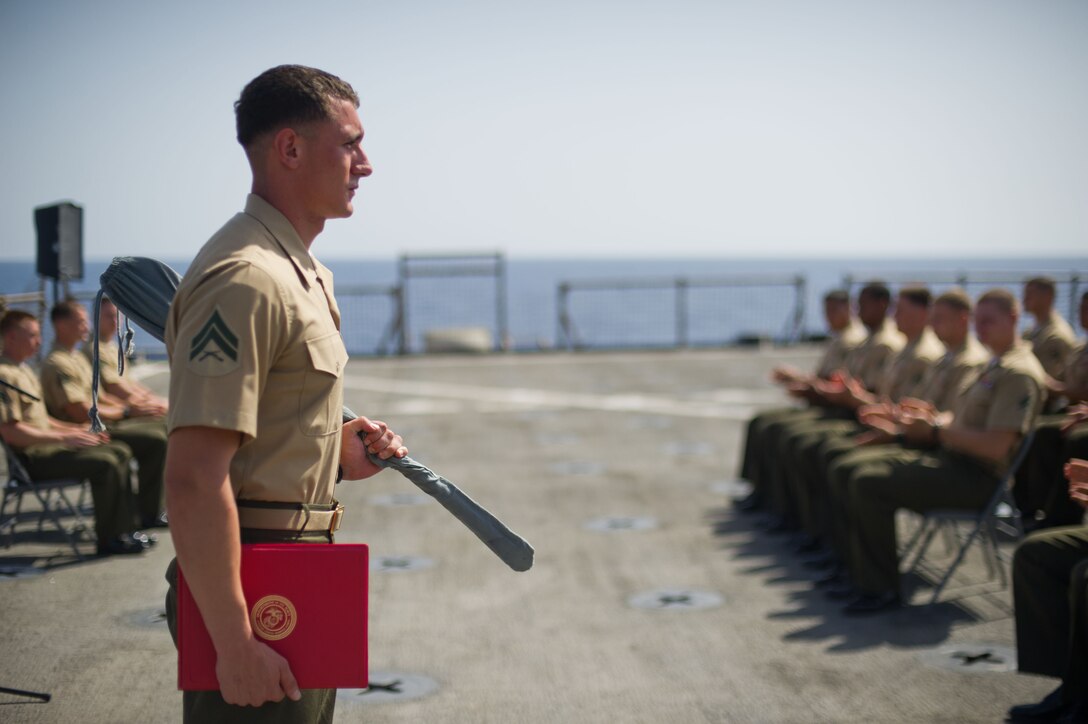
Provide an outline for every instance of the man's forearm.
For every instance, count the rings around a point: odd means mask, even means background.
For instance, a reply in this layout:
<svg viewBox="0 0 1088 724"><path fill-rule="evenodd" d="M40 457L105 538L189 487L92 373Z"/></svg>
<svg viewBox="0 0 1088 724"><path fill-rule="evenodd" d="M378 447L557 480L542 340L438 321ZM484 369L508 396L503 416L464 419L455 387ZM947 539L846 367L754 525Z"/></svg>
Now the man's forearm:
<svg viewBox="0 0 1088 724"><path fill-rule="evenodd" d="M217 650L237 645L252 638L240 577L240 538L237 511L229 476L229 456L212 451L211 460L196 451L201 445L187 444L175 433L168 448L166 479L166 497L172 535L178 561Z"/></svg>
<svg viewBox="0 0 1088 724"><path fill-rule="evenodd" d="M117 404L108 400L99 399L98 404L98 414L101 419L109 421L116 421L126 418L125 406ZM65 413L73 420L88 420L91 407L89 403L84 401L68 403L65 409Z"/></svg>
<svg viewBox="0 0 1088 724"><path fill-rule="evenodd" d="M63 436L57 433L40 429L20 421L7 423L0 427L0 434L6 443L16 448L24 448L38 444L60 443Z"/></svg>

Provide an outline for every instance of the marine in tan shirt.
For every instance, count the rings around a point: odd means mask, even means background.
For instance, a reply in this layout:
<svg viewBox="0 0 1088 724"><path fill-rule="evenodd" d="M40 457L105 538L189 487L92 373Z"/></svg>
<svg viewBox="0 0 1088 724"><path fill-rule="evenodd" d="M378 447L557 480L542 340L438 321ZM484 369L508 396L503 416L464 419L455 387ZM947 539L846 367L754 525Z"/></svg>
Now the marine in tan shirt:
<svg viewBox="0 0 1088 724"><path fill-rule="evenodd" d="M123 365L127 368L127 361L121 357L117 341L118 325L118 309L108 298L103 297L101 301L97 331L99 338L99 368L100 382L105 390L129 406L132 415L142 417L164 417L167 409L167 401L153 393L150 389L130 376L123 376L118 369ZM94 353L93 339L83 345L80 350L89 363L93 365Z"/></svg>
<svg viewBox="0 0 1088 724"><path fill-rule="evenodd" d="M1076 336L1071 326L1054 308L1056 286L1055 281L1047 277L1037 277L1027 281L1024 288L1023 303L1025 311L1034 317L1035 325L1025 336L1047 374L1059 381L1063 380L1065 369L1069 356L1076 344Z"/></svg>
<svg viewBox="0 0 1088 724"><path fill-rule="evenodd" d="M827 380L815 379L812 384L811 401L822 410L819 416L778 420L769 425L762 438L759 465L762 487L773 511L779 516L781 527L790 527L805 514L796 510L799 489L808 489L810 485L800 479L796 463L803 450L818 445L828 437L844 434L855 426L854 417L855 407L849 403L857 393L868 395L879 386L890 359L904 347L905 339L887 316L891 301L891 293L887 286L879 282L869 282L858 294L858 316L868 332L868 337L848 354L845 369L836 372Z"/></svg>
<svg viewBox="0 0 1088 724"><path fill-rule="evenodd" d="M859 380L866 389L874 390L878 388L884 375L887 364L905 345L906 341L891 319L885 319L876 329L870 328L868 336L859 346L854 349L847 359L846 370L850 376Z"/></svg>
<svg viewBox="0 0 1088 724"><path fill-rule="evenodd" d="M845 380L841 392L828 387L826 398L833 404L853 410L880 402L896 402L902 397L918 395L930 369L946 350L928 324L932 297L928 289L921 287L906 287L899 292L895 312L895 323L902 345L884 361L874 388L867 387L862 377L856 376Z"/></svg>
<svg viewBox="0 0 1088 724"><path fill-rule="evenodd" d="M776 366L771 373L771 380L782 386L791 397L806 403L819 399L814 393L814 385L818 379L826 379L843 368L850 354L866 337L865 327L852 315L849 294L844 290L832 290L824 295L823 308L831 340L817 364L815 373L807 373L790 366ZM735 501L734 505L743 510L754 510L762 505L761 482L764 475L761 459L765 432L773 424L790 420L817 419L823 414L823 408L816 406L788 406L764 411L752 418L747 425L739 476L753 485L753 492L745 500Z"/></svg>
<svg viewBox="0 0 1088 724"><path fill-rule="evenodd" d="M1060 378L1049 377L1048 382L1052 397L1063 399L1065 402L1073 404L1088 401L1088 342L1079 341L1075 344L1068 355ZM1088 332L1088 291L1081 296L1079 308L1079 320L1081 328Z"/></svg>
<svg viewBox="0 0 1088 724"><path fill-rule="evenodd" d="M849 536L848 550L850 578L858 595L844 608L848 615L872 614L899 605L898 564L894 515L900 507L922 512L935 508L980 509L991 497L1002 474L1040 412L1044 396L1044 372L1027 345L1018 343L1019 308L1016 299L1005 290L992 290L981 296L976 306L976 329L980 339L995 357L970 388L960 397L951 413L940 414L933 408L921 409L904 427L908 440L930 449L905 450L859 467L851 475L846 489Z"/></svg>
<svg viewBox="0 0 1088 724"><path fill-rule="evenodd" d="M991 355L970 330L969 320L973 310L971 300L962 290L954 289L939 295L934 304L931 326L945 348L945 354L930 368L918 397L929 402L939 411L951 410L960 396L971 386L989 361Z"/></svg>
<svg viewBox="0 0 1088 724"><path fill-rule="evenodd" d="M0 386L0 435L8 446L18 454L32 480L43 480L65 478L88 479L92 490L98 553L102 555L142 553L149 545L148 539L131 535L135 526L134 505L130 497L128 478L131 450L122 443L111 442L107 436L88 432L86 424L69 423L50 416L42 399L44 394L37 375L26 362L36 355L41 343L40 325L33 316L20 310L11 310L0 321L0 335L3 339L5 352L0 358L0 379L10 386Z"/></svg>
<svg viewBox="0 0 1088 724"><path fill-rule="evenodd" d="M165 338L171 362L169 430L198 425L237 431L244 440L231 460L230 477L236 499L326 505L333 503L341 439L342 373L348 356L339 333L340 314L333 297L333 275L313 257L286 218L258 195L249 195L244 212L235 216L205 245L186 273L171 309Z"/></svg>
<svg viewBox="0 0 1088 724"><path fill-rule="evenodd" d="M901 398L897 404L882 403L859 408L859 420L869 428L851 438L826 444L820 451L821 457L810 466L824 475L823 480L817 475L814 480L825 487L819 492L822 499L815 504L822 523L818 533L831 543L841 559L846 557L845 530L849 522L842 519L843 511L839 501L848 496L844 488L851 474L859 467L887 456L896 456L903 447L901 422L916 405L927 405L936 412L951 410L956 401L975 380L992 355L971 334L972 300L961 290L950 290L939 295L933 305L930 317L930 326L945 348L945 354L928 369L917 396Z"/></svg>
<svg viewBox="0 0 1088 724"><path fill-rule="evenodd" d="M825 507L828 498L826 472L832 461L857 447L854 435L865 430L854 417L848 420L834 420L797 427L789 434L782 437L779 444L780 488L786 499L781 507L784 517L796 520L814 541L826 536L825 523L828 516ZM916 394L930 367L942 355L943 347L928 325L932 295L925 287L905 287L899 291L895 312L895 323L906 344L886 361L875 391L867 390L856 377L845 379L841 391L827 385L826 400L840 408L854 412L867 406L893 404L906 394Z"/></svg>
<svg viewBox="0 0 1088 724"><path fill-rule="evenodd" d="M50 314L56 335L54 347L42 364L41 376L46 406L52 416L71 422L88 423L93 402L92 397L93 374L91 365L76 347L86 341L89 330L86 310L77 301L63 301L54 306ZM161 418L143 417L129 404L100 389L97 401L97 414L105 424L111 439L122 442L130 447L138 465L138 510L141 528L166 527L163 509L163 479L166 451L166 430Z"/></svg>
<svg viewBox="0 0 1088 724"><path fill-rule="evenodd" d="M333 296L332 275L309 252L327 220L351 216L356 187L372 170L362 147L363 129L357 113L358 97L348 83L318 69L283 65L264 72L245 87L235 107L238 134L254 178L245 208L208 241L187 271L170 310L166 333L171 372L166 502L178 561L216 647L219 692L183 692L183 713L185 722L237 722L242 706L259 706L252 721L331 722L336 690L300 690L286 660L253 635L239 574L241 542L331 543L340 516L333 495L339 465L348 481L368 477L381 469L366 457L368 451L383 458L407 454L400 438L383 423L363 418L342 425L342 376L347 358L338 330L340 316ZM176 622L175 564L168 571L167 615L173 633Z"/></svg>

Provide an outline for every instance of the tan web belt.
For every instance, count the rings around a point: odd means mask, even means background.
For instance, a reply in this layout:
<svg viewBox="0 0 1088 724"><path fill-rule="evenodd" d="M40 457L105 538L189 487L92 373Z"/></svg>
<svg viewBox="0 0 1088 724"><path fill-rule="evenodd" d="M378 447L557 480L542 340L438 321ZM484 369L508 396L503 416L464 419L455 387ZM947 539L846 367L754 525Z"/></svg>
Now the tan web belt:
<svg viewBox="0 0 1088 724"><path fill-rule="evenodd" d="M332 533L339 529L344 509L336 500L327 505L286 503L272 501L236 500L241 528L306 532L317 531L326 531Z"/></svg>

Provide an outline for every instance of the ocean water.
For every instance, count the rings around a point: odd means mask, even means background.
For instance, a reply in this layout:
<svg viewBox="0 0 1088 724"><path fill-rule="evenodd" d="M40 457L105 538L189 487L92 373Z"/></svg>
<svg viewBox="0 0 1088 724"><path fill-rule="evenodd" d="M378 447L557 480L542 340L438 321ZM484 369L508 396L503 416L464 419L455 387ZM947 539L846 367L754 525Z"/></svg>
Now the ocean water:
<svg viewBox="0 0 1088 724"><path fill-rule="evenodd" d="M972 295L994 285L1018 290L1024 277L1047 273L1060 281L1058 309L1069 317L1074 297L1088 290L1088 258L841 259L831 258L747 259L708 258L614 259L505 259L505 293L500 292L493 276L412 277L406 284L404 311L408 352L421 352L426 331L456 327L486 327L496 340L504 338L508 348L527 351L560 348L642 348L687 346L717 346L755 338L786 339L822 331L820 297L830 289L879 277L891 283L926 282L936 291L955 285L957 277L966 277ZM345 340L353 355L397 352L394 298L383 291L398 285L397 260L322 260L334 271ZM0 262L0 294L39 290L32 261ZM83 281L71 281L71 290L81 296L92 294L109 260L86 260ZM161 345L138 332L138 349L153 356L161 353ZM183 274L189 260L165 259L176 270ZM573 285L561 310L560 284ZM804 279L799 302L793 279ZM560 325L561 311L566 313L567 326ZM47 282L47 294L52 295L52 282Z"/></svg>

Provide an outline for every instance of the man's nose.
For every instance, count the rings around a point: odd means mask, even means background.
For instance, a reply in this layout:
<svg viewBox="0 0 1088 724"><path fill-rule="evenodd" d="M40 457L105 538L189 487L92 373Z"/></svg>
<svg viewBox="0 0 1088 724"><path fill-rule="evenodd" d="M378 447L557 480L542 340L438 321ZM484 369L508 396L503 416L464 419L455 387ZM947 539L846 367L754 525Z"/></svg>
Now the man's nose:
<svg viewBox="0 0 1088 724"><path fill-rule="evenodd" d="M357 176L366 177L372 174L373 169L367 156L363 150L359 149L358 153L352 168L352 173Z"/></svg>

